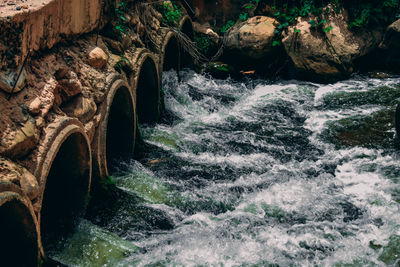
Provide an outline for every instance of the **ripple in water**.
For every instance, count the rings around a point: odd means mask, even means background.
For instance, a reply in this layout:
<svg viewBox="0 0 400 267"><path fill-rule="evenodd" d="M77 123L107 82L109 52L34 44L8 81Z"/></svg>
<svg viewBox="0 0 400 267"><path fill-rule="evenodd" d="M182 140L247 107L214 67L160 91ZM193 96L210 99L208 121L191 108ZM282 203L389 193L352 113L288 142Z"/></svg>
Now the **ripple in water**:
<svg viewBox="0 0 400 267"><path fill-rule="evenodd" d="M215 80L189 71L183 73L184 80L179 83L174 72L164 73L163 82L166 110L163 122L141 127L145 142L135 161L121 163L120 171L112 176L123 195L113 209L112 216L96 227L97 217L82 221L77 232L64 245L64 250L53 254L55 258L69 265L84 266L247 266L329 265L334 266L379 266L400 264L400 170L393 122L395 99L400 97L400 79L379 80L359 78L328 85L294 81L285 81L272 84L264 80L240 83L229 80Z"/></svg>

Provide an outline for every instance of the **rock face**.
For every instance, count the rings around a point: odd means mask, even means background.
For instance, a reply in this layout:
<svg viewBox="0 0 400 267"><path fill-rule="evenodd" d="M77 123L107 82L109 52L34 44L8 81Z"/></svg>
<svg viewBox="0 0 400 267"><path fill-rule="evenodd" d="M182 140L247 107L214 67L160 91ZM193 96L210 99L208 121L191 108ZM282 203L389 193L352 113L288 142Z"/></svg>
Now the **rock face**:
<svg viewBox="0 0 400 267"><path fill-rule="evenodd" d="M302 75L300 78L319 80L329 80L342 78L353 72L353 64L354 60L361 58L376 49L382 37L381 31L377 30L365 30L361 32L354 33L348 29L347 16L347 12L343 10L339 14L331 13L323 18L327 21L322 25L326 29L331 26L331 29L326 31L312 26L309 21L317 18L298 18L297 23L293 26L289 27L283 39L283 44L288 55L291 59L297 72ZM294 30L300 30L300 33Z"/></svg>
<svg viewBox="0 0 400 267"><path fill-rule="evenodd" d="M389 26L387 30L383 41L381 45L380 44L380 48L384 50L385 58L385 64L390 68L396 68L400 67L400 20L397 20Z"/></svg>
<svg viewBox="0 0 400 267"><path fill-rule="evenodd" d="M101 69L107 62L108 58L104 51L101 48L97 47L93 49L89 54L88 60L90 65L96 68Z"/></svg>
<svg viewBox="0 0 400 267"><path fill-rule="evenodd" d="M239 23L232 27L228 33L224 41L226 52L230 55L234 55L239 57L238 60L251 61L258 61L266 59L272 55L277 50L272 46L275 28L278 23L275 19L263 16L256 16L244 22Z"/></svg>

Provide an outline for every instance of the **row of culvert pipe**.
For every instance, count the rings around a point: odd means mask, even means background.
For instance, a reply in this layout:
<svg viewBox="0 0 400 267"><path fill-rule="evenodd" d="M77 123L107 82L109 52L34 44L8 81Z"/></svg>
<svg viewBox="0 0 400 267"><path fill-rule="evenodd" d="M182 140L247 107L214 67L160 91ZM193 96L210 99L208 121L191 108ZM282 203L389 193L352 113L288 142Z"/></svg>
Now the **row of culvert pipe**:
<svg viewBox="0 0 400 267"><path fill-rule="evenodd" d="M91 187L102 179L109 176L113 159L130 158L134 152L137 124L155 121L159 118L161 102L160 83L162 70L177 69L188 61L183 57L176 37L172 31L164 30L160 51L155 54L146 49L137 49L130 61L133 67L130 77L115 72L107 77L106 85L106 96L103 102L99 104L95 117L99 122L92 136L78 119L64 116L57 116L44 130L38 148L32 152L36 160L31 163L35 166L24 166L23 162L19 165L4 158L0 159L0 173L13 173L16 179L0 180L0 250L1 266L39 266L46 257L47 250L60 234L73 230L77 218L83 215ZM39 191L31 197L23 187L29 188L24 175L25 167L30 170L36 179ZM180 24L182 32L192 38L193 31L190 17L184 17Z"/></svg>

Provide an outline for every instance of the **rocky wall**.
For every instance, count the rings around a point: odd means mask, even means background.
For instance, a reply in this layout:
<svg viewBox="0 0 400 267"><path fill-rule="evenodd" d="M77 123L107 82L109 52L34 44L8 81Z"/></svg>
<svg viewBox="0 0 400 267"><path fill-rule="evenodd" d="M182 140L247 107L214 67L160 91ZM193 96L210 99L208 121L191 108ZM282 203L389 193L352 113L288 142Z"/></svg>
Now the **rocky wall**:
<svg viewBox="0 0 400 267"><path fill-rule="evenodd" d="M36 260L25 261L19 266L37 266L40 258L45 258L47 246L74 228L74 218L82 216L91 187L111 174L113 158L131 157L134 152L137 123L157 120L161 110L160 77L164 66L177 67L176 57L180 52L174 32L165 27L161 27L162 16L150 3L140 4L131 1L122 11L126 19L124 32L118 31L119 22L112 18L107 18L98 36L99 15L106 12L99 1L56 0L43 3L42 7L34 1L26 3L33 7L22 13L7 9L0 9L8 27L2 33L3 50L0 51L3 67L7 68L17 66L14 72L23 82L12 94L7 86L0 86L0 225L11 230L4 242L15 245L13 239L29 244L24 247ZM21 59L31 47L35 50L25 63L23 73L19 71L23 63ZM6 254L11 250L0 250L1 257L11 264L17 262ZM191 29L191 20L184 16L178 25ZM11 228L13 220L10 216L23 220L18 227ZM4 54L12 45L16 43L13 57ZM15 204L19 207L20 218L12 215ZM25 239L18 234L21 230L28 232ZM20 35L10 34L11 29L19 31Z"/></svg>

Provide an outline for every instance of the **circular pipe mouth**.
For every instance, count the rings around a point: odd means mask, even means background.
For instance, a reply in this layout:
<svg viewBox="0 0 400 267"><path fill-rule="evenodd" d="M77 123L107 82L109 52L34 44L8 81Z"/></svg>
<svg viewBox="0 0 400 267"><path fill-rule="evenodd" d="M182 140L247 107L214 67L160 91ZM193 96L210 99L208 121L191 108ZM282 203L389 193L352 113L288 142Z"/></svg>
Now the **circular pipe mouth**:
<svg viewBox="0 0 400 267"><path fill-rule="evenodd" d="M0 235L1 239L0 246L0 254L2 266L39 266L39 235L34 213L32 208L28 201L24 200L21 196L14 192L2 192L0 195Z"/></svg>
<svg viewBox="0 0 400 267"><path fill-rule="evenodd" d="M175 35L173 34L169 34L166 41L166 44L162 53L163 57L163 61L162 70L164 71L168 71L172 69L177 70L179 70L180 66L180 50L178 45L178 41Z"/></svg>
<svg viewBox="0 0 400 267"><path fill-rule="evenodd" d="M159 78L156 65L154 60L147 54L144 59L141 65L139 73L138 80L136 88L136 106L139 123L149 123L157 121L160 115L161 102L159 82Z"/></svg>
<svg viewBox="0 0 400 267"><path fill-rule="evenodd" d="M181 32L185 34L187 36L193 41L194 37L194 34L193 25L192 21L190 17L186 15L186 16L183 17L180 22L180 28Z"/></svg>
<svg viewBox="0 0 400 267"><path fill-rule="evenodd" d="M101 178L107 177L115 168L117 163L121 160L129 159L133 156L135 141L136 119L133 94L128 84L124 81L118 78L112 83L107 96L108 97L101 108L102 120L96 132L96 135L94 141L94 149L96 177Z"/></svg>
<svg viewBox="0 0 400 267"><path fill-rule="evenodd" d="M116 91L109 111L106 138L106 152L107 166L109 170L113 168L113 163L118 160L125 160L130 158L133 156L135 135L135 116L131 93L127 87L123 86Z"/></svg>
<svg viewBox="0 0 400 267"><path fill-rule="evenodd" d="M194 39L194 34L193 25L192 21L190 17L186 15L181 19L180 24L180 29L182 33L184 33L192 42ZM182 68L191 67L193 66L193 60L190 54L183 49L185 48L181 48L180 51L181 57L181 61L180 63Z"/></svg>
<svg viewBox="0 0 400 267"><path fill-rule="evenodd" d="M64 119L54 125L49 125L49 129L54 129L53 135L47 145L47 150L44 160L41 164L38 171L40 179L40 184L41 192L39 220L41 228L41 235L45 252L51 250L58 241L73 231L78 221L78 218L83 215L88 197L91 179L91 155L90 144L81 124L77 120L71 119Z"/></svg>

